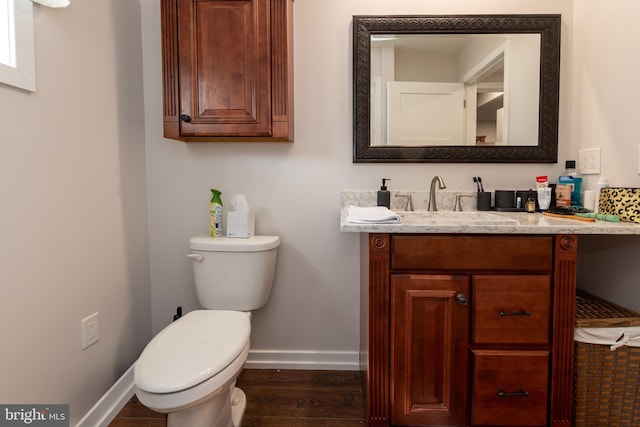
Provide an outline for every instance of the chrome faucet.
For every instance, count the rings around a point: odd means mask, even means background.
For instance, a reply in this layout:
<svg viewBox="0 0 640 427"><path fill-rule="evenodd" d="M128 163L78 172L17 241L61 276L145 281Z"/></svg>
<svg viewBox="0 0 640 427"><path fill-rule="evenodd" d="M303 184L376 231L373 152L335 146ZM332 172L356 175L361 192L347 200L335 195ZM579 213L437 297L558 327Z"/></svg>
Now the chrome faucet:
<svg viewBox="0 0 640 427"><path fill-rule="evenodd" d="M430 193L429 198L428 211L437 211L436 199L435 194L435 187L436 181L438 184L438 188L442 190L447 188L442 177L438 176L434 176L431 182L430 187Z"/></svg>

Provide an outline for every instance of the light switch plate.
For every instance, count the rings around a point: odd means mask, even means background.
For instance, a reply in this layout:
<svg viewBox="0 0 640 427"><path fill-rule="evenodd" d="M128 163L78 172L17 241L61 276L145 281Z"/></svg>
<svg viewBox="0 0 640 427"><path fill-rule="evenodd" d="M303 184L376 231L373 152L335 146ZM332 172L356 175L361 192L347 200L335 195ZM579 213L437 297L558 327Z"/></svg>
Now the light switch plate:
<svg viewBox="0 0 640 427"><path fill-rule="evenodd" d="M601 174L601 148L593 148L591 149L585 149L579 151L579 169L580 173L584 175L589 174Z"/></svg>
<svg viewBox="0 0 640 427"><path fill-rule="evenodd" d="M97 312L81 320L82 338L82 350L87 348L99 340L99 313Z"/></svg>
<svg viewBox="0 0 640 427"><path fill-rule="evenodd" d="M638 146L638 168L637 173L640 174L640 143Z"/></svg>

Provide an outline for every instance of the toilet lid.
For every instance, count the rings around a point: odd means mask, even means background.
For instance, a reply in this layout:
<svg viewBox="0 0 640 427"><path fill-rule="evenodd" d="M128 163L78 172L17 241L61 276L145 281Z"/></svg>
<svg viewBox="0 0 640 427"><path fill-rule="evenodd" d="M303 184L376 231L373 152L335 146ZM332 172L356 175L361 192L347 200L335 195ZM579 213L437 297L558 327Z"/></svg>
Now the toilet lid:
<svg viewBox="0 0 640 427"><path fill-rule="evenodd" d="M211 310L199 310L190 312L168 326L154 337L146 347L134 367L135 384L141 389L153 393L169 393L183 390L196 385L212 377L229 365L249 343L250 331L250 313L235 311Z"/></svg>

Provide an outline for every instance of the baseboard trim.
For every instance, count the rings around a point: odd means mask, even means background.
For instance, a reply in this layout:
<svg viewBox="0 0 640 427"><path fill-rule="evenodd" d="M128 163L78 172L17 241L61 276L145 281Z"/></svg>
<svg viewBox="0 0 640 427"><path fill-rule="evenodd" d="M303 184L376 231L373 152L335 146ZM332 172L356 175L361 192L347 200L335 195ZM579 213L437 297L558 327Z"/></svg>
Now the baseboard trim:
<svg viewBox="0 0 640 427"><path fill-rule="evenodd" d="M268 350L251 350L244 367L248 369L291 369L314 370L359 370L359 352L317 351L290 351ZM85 415L76 425L76 427L108 427L109 423L114 419L134 394L135 389L133 368L133 364Z"/></svg>
<svg viewBox="0 0 640 427"><path fill-rule="evenodd" d="M133 370L135 364L130 367L76 425L76 427L107 427L109 424L118 414L134 394L134 375Z"/></svg>
<svg viewBox="0 0 640 427"><path fill-rule="evenodd" d="M270 350L251 350L245 364L245 368L252 369L292 369L315 370L359 370L360 365L359 360L359 352L319 351L292 351Z"/></svg>

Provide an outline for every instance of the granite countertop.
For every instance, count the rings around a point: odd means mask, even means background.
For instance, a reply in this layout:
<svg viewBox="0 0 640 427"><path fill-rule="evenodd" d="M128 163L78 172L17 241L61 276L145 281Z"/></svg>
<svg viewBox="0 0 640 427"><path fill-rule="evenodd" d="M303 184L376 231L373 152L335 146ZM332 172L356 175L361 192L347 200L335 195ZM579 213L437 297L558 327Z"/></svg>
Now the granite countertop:
<svg viewBox="0 0 640 427"><path fill-rule="evenodd" d="M434 214L420 209L416 212L405 212L392 205L392 210L401 216L401 222L392 224L361 224L351 223L346 220L346 207L350 204L361 206L375 206L371 199L371 192L343 192L340 225L340 232L389 233L439 233L504 234L568 234L613 235L640 235L640 224L627 222L610 222L599 220L589 222L568 218L560 218L545 216L540 213L510 212L500 212L494 211L482 212L466 209L461 215L448 209L443 208ZM478 213L479 221L474 221L469 218L475 216L473 212ZM438 206L446 206L446 201Z"/></svg>

